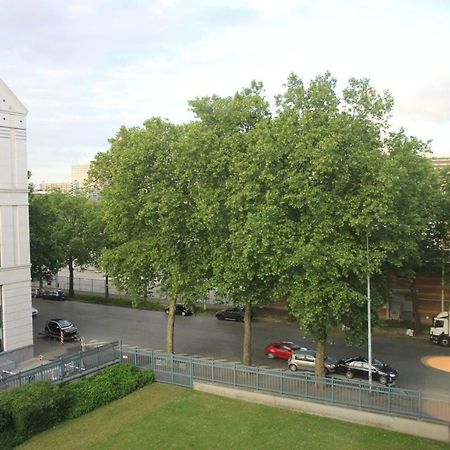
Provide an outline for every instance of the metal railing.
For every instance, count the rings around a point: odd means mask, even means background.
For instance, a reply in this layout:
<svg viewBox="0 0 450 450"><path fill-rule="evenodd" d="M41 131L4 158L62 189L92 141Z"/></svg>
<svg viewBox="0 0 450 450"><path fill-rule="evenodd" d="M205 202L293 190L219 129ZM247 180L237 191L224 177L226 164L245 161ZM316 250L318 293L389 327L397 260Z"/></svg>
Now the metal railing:
<svg viewBox="0 0 450 450"><path fill-rule="evenodd" d="M75 292L81 293L100 294L104 295L105 289L105 280L100 278L94 278L80 277L78 273L77 273L73 281L73 287ZM68 292L69 288L69 276L58 275L57 277L44 285L44 289L62 289ZM204 299L198 301L197 304L222 304L227 305L233 303L225 299L218 297L213 290L210 290ZM167 301L167 294L161 290L159 286L155 286L148 289L147 298L148 300ZM128 295L114 286L114 279L109 280L108 288L109 294L113 296L117 296ZM36 280L32 280L32 287L35 288L39 287L39 282Z"/></svg>
<svg viewBox="0 0 450 450"><path fill-rule="evenodd" d="M97 371L106 366L120 361L120 355L119 350L120 346L118 342L113 342L98 347L62 357L59 359L36 367L32 369L20 372L12 375L2 376L0 379L0 390L17 387L35 381L45 381L58 382L68 381Z"/></svg>
<svg viewBox="0 0 450 450"><path fill-rule="evenodd" d="M192 387L194 381L198 381L253 390L285 397L294 398L375 412L380 412L403 417L415 418L420 420L441 423L450 423L450 397L425 393L418 391L374 385L370 388L368 383L335 378L321 378L308 373L293 372L251 366L205 358L177 355L123 346L120 350L120 359L141 368L149 368L153 370L156 381L188 387Z"/></svg>
<svg viewBox="0 0 450 450"><path fill-rule="evenodd" d="M117 341L63 357L58 360L0 379L0 389L16 387L38 380L45 380L57 383L67 381L95 372L108 365L119 362L128 363L140 368L148 368L153 370L157 382L172 384L192 388L194 381L198 381L262 392L283 397L294 398L374 412L380 412L396 416L414 418L425 421L450 424L450 397L397 388L374 385L370 387L368 383L334 378L323 378L307 373L285 371L241 364L208 358L169 354L163 352L123 346Z"/></svg>

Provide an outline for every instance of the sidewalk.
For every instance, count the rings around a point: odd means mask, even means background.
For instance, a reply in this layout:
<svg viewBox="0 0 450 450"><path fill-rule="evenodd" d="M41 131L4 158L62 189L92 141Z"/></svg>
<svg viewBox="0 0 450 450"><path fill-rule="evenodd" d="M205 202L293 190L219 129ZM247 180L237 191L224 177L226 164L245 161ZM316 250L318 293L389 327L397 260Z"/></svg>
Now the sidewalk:
<svg viewBox="0 0 450 450"><path fill-rule="evenodd" d="M41 365L60 359L61 357L81 351L81 346L80 342L67 342L65 344L48 351L42 352L42 354L35 355L34 359L27 360L17 364L14 370L15 373L26 371L40 366Z"/></svg>

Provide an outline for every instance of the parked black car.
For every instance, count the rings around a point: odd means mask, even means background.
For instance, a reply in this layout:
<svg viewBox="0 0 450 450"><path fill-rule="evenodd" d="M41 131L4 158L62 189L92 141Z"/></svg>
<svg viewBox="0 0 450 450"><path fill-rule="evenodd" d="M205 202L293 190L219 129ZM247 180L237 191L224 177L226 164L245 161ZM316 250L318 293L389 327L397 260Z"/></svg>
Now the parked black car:
<svg viewBox="0 0 450 450"><path fill-rule="evenodd" d="M45 299L60 300L65 300L66 298L65 293L63 290L59 289L60 290L45 291L42 293L41 297Z"/></svg>
<svg viewBox="0 0 450 450"><path fill-rule="evenodd" d="M176 304L175 313L177 315L186 316L191 315L193 314L192 310L188 307L184 305L180 304ZM165 310L165 314L169 314L169 310L168 306Z"/></svg>
<svg viewBox="0 0 450 450"><path fill-rule="evenodd" d="M37 288L34 292L34 297L39 298L58 300L65 300L66 298L65 293L64 291L60 289L56 290L46 290L42 288Z"/></svg>
<svg viewBox="0 0 450 450"><path fill-rule="evenodd" d="M368 379L369 373L369 365L367 357L358 356L349 358L341 359L337 362L337 367L336 372L345 374L345 376L349 379L356 377ZM398 371L376 359L372 359L372 378L379 381L382 384L387 385L395 383L398 376Z"/></svg>
<svg viewBox="0 0 450 450"><path fill-rule="evenodd" d="M224 320L237 321L244 322L244 319L245 309L240 307L236 307L232 308L221 310L216 313L216 318L220 320Z"/></svg>
<svg viewBox="0 0 450 450"><path fill-rule="evenodd" d="M73 323L66 319L57 319L51 319L47 321L44 329L45 335L51 337L60 338L62 331L65 340L74 340L78 338L78 329Z"/></svg>

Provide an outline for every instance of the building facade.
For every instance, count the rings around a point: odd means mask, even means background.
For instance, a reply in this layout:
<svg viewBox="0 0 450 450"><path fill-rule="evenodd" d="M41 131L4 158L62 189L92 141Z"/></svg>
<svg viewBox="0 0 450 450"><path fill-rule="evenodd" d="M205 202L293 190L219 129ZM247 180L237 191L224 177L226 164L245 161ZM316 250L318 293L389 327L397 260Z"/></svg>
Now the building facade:
<svg viewBox="0 0 450 450"><path fill-rule="evenodd" d="M82 188L84 187L84 183L87 178L88 171L90 167L90 164L81 164L77 165L72 165L72 184L77 185L78 188Z"/></svg>
<svg viewBox="0 0 450 450"><path fill-rule="evenodd" d="M5 83L0 79L0 367L7 361L18 362L33 357L33 342L31 304L30 262L28 207L28 190L26 140L26 120L27 110Z"/></svg>
<svg viewBox="0 0 450 450"><path fill-rule="evenodd" d="M39 186L39 190L46 192L53 191L51 190L56 190L60 191L64 193L72 193L76 187L75 188L72 182L42 182Z"/></svg>

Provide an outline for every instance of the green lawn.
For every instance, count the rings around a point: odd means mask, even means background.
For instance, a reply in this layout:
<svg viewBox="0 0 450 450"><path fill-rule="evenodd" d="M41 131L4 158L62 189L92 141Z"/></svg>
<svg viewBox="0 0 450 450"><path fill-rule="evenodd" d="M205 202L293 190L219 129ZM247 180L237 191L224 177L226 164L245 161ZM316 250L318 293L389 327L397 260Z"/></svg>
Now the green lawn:
<svg viewBox="0 0 450 450"><path fill-rule="evenodd" d="M434 441L309 415L210 395L174 386L155 383L122 399L112 403L78 419L69 421L37 436L22 445L21 449L109 449L256 449L331 449L336 450L365 449L409 449L449 449L448 445Z"/></svg>

